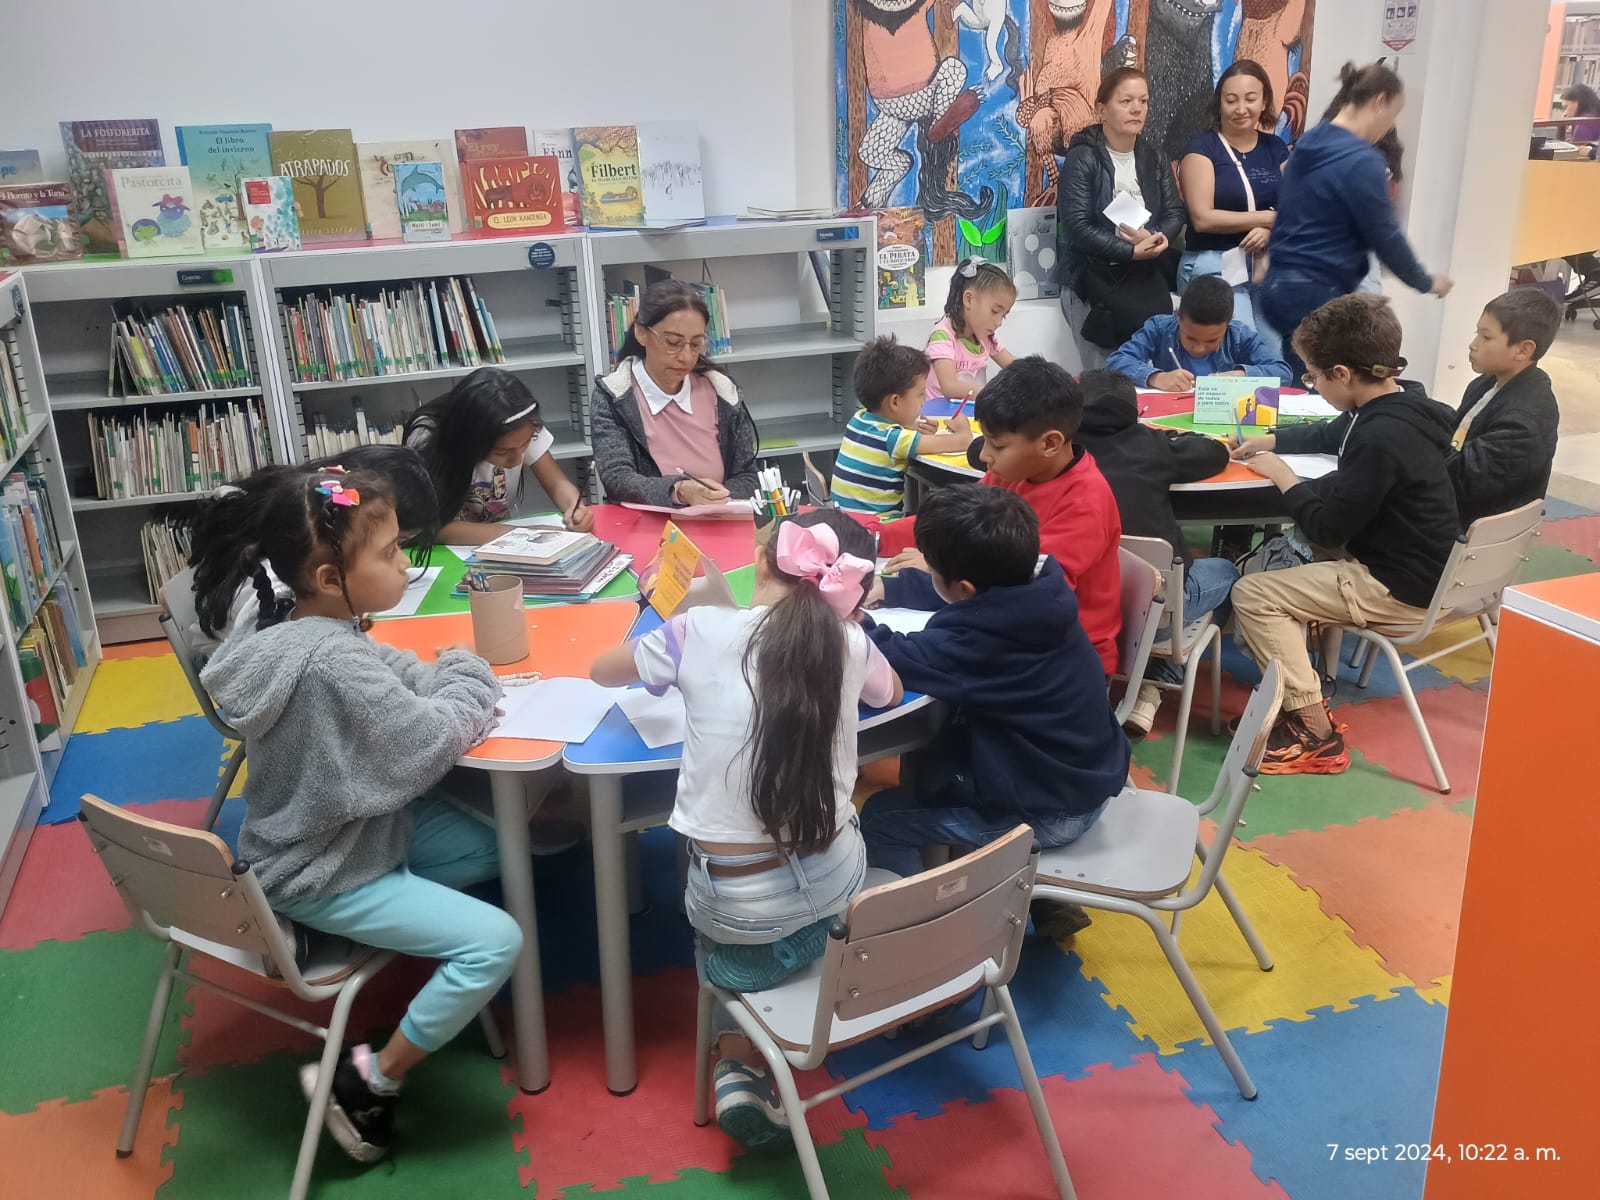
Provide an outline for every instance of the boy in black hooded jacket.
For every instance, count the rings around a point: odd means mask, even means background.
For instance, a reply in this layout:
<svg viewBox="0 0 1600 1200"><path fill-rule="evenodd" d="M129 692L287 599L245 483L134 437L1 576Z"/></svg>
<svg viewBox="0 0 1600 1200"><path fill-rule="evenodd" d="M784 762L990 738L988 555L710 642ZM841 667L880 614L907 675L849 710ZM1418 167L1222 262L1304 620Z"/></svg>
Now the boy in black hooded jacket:
<svg viewBox="0 0 1600 1200"><path fill-rule="evenodd" d="M1404 626L1419 623L1432 598L1459 530L1455 495L1446 466L1454 414L1415 384L1399 382L1401 329L1388 301L1379 295L1357 294L1334 299L1304 318L1294 336L1294 346L1309 368L1304 380L1344 415L1326 424L1284 427L1275 434L1248 438L1233 451L1281 489L1299 536L1317 546L1343 551L1340 557L1283 570L1249 574L1232 589L1237 641L1259 664L1278 658L1284 677L1283 713L1260 769L1265 774L1335 774L1349 767L1348 751L1323 702L1320 680L1306 649L1305 627L1309 622ZM1338 454L1339 469L1312 481L1300 481L1273 451Z"/></svg>

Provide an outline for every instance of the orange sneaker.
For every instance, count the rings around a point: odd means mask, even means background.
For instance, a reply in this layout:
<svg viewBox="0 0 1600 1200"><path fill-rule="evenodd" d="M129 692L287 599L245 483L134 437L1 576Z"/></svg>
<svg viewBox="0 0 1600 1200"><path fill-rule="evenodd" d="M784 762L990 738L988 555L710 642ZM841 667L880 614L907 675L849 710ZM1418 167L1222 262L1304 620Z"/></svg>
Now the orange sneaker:
<svg viewBox="0 0 1600 1200"><path fill-rule="evenodd" d="M1297 718L1286 718L1274 731L1259 769L1262 775L1314 774L1329 775L1341 773L1350 766L1350 758L1342 733L1337 726L1324 739L1313 735Z"/></svg>

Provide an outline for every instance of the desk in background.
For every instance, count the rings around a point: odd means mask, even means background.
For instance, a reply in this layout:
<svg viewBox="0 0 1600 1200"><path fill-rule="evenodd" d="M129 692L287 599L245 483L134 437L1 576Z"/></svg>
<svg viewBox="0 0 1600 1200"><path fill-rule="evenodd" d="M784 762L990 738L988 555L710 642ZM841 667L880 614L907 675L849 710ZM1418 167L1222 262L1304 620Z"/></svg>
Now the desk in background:
<svg viewBox="0 0 1600 1200"><path fill-rule="evenodd" d="M1511 265L1522 265L1600 250L1600 162L1531 160L1525 163L1525 177Z"/></svg>

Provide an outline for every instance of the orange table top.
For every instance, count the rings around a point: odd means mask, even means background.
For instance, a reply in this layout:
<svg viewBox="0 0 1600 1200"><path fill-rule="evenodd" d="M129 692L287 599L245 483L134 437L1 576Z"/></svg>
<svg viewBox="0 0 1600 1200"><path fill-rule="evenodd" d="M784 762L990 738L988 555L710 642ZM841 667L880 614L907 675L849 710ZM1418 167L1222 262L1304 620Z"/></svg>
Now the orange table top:
<svg viewBox="0 0 1600 1200"><path fill-rule="evenodd" d="M1505 592L1504 605L1507 610L1526 614L1591 641L1600 642L1600 572L1584 575L1516 585Z"/></svg>
<svg viewBox="0 0 1600 1200"><path fill-rule="evenodd" d="M514 674L537 670L546 676L586 677L596 655L623 642L637 615L637 605L631 601L599 601L590 603L539 607L524 610L529 630L529 655L518 662L492 667L497 674ZM427 662L436 659L441 649L472 645L471 617L467 612L386 620L375 623L370 635L380 642L412 651ZM532 770L559 760L564 744L550 741L490 737L465 755L466 764L515 770Z"/></svg>

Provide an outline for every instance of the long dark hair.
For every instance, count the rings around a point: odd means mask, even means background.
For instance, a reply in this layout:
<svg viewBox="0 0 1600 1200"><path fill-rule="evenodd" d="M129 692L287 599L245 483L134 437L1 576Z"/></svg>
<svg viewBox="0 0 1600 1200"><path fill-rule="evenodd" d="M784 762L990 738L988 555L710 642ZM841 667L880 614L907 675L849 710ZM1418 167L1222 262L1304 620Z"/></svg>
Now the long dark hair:
<svg viewBox="0 0 1600 1200"><path fill-rule="evenodd" d="M966 260L955 268L944 308L944 316L948 318L955 333L965 336L966 332L964 314L964 294L970 290L979 295L994 290L1004 290L1016 295L1016 286L1004 268L993 262L974 257Z"/></svg>
<svg viewBox="0 0 1600 1200"><path fill-rule="evenodd" d="M1404 92L1404 84L1397 73L1379 62L1358 68L1353 62L1346 62L1339 71L1340 87L1329 110L1335 115L1346 105L1363 106L1377 99L1389 99Z"/></svg>
<svg viewBox="0 0 1600 1200"><path fill-rule="evenodd" d="M372 472L389 481L393 497L396 519L402 533L410 533L405 545L415 558L425 558L434 544L441 523L435 487L422 456L410 447L380 443L360 446L307 464L303 469L313 472L325 472L331 467L340 466L351 472Z"/></svg>
<svg viewBox="0 0 1600 1200"><path fill-rule="evenodd" d="M1577 107L1576 117L1600 116L1600 95L1592 86L1577 84L1566 89L1561 96L1562 103L1574 103Z"/></svg>
<svg viewBox="0 0 1600 1200"><path fill-rule="evenodd" d="M783 849L802 856L828 847L837 832L833 747L840 720L847 640L843 623L815 586L786 574L777 566L776 531L764 550L767 566L775 578L792 584L787 594L765 612L743 654L743 674L754 698L750 785L753 810L770 837ZM864 527L839 511L830 508L785 519L806 526L827 525L835 534L841 551L873 562L874 544ZM862 581L862 599L873 583L871 573Z"/></svg>
<svg viewBox="0 0 1600 1200"><path fill-rule="evenodd" d="M1249 76L1261 84L1263 108L1258 124L1270 128L1276 123L1277 117L1274 92L1270 78L1264 68L1253 59L1241 58L1233 61L1223 72L1216 84L1211 102L1207 111L1211 129L1220 131L1222 127L1221 105L1224 86L1232 78L1239 76Z"/></svg>
<svg viewBox="0 0 1600 1200"><path fill-rule="evenodd" d="M674 279L653 283L644 293L633 322L614 357L614 361L621 361L630 357L643 360L646 354L638 335L639 328L651 328L671 314L682 311L694 311L709 325L711 318L709 308L700 293L687 283ZM711 360L702 352L694 368L695 373L702 374L716 368Z"/></svg>
<svg viewBox="0 0 1600 1200"><path fill-rule="evenodd" d="M467 500L474 471L503 436L526 426L536 435L544 426L536 398L516 376L495 367L481 367L459 381L451 391L422 407L406 422L403 439L419 453L436 492L437 520L441 526L455 520Z"/></svg>
<svg viewBox="0 0 1600 1200"><path fill-rule="evenodd" d="M388 481L376 473L309 471L303 467L269 465L199 504L194 523L191 556L197 612L202 630L212 635L227 625L235 596L245 582L252 582L260 602L257 629L263 629L288 617L294 600L279 601L265 566L298 596L309 594L312 572L324 563L333 563L343 579L349 557L363 545L375 520L394 509ZM319 488L334 485L359 492L359 505L340 505Z"/></svg>

